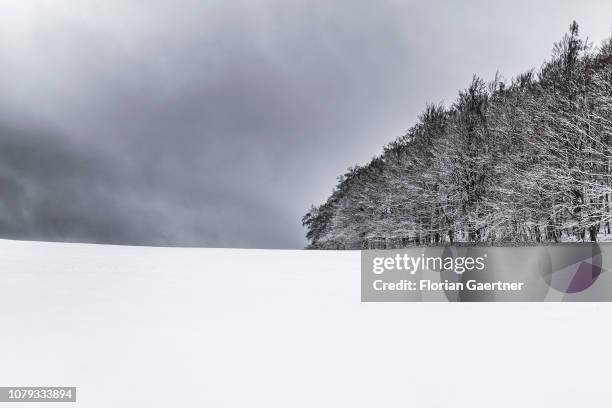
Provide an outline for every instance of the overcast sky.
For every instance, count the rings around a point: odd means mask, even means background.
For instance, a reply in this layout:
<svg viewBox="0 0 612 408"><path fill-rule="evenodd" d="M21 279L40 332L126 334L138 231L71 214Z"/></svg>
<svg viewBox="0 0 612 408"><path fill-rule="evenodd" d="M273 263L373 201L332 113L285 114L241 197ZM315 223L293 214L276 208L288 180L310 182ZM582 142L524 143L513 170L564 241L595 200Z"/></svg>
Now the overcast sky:
<svg viewBox="0 0 612 408"><path fill-rule="evenodd" d="M1 0L0 7L0 237L127 244L231 247L300 248L306 244L300 218L312 203L321 203L333 189L336 177L353 164L365 162L380 152L383 145L405 132L428 101L450 103L475 73L490 80L498 69L506 79L544 61L573 18L581 24L581 31L598 45L612 30L612 1L334 1L322 1L44 0Z"/></svg>

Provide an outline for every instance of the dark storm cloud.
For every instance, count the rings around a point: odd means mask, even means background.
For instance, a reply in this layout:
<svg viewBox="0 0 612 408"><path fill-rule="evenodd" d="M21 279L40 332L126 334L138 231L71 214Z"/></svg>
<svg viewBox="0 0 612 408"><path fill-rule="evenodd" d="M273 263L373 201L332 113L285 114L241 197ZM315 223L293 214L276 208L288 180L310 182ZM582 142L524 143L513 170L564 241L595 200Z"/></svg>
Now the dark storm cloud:
<svg viewBox="0 0 612 408"><path fill-rule="evenodd" d="M493 5L488 2L405 3L264 1L260 2L182 1L28 2L12 0L2 4L0 32L0 107L0 151L1 169L0 236L16 238L138 244L298 248L305 245L299 219L311 203L325 199L337 175L350 165L365 161L410 125L426 101L448 100L476 72L491 77L498 68L508 75L539 64L573 17L598 39L610 31L602 10L611 8L603 2L580 7L557 2L530 7L531 14L522 13L520 5Z"/></svg>
<svg viewBox="0 0 612 408"><path fill-rule="evenodd" d="M0 203L0 227L5 238L98 242L103 243L153 245L199 245L205 242L223 242L225 234L234 237L235 245L249 246L248 237L241 236L243 229L256 230L259 226L248 214L255 213L264 219L272 232L283 228L281 211L271 211L266 204L246 195L242 196L234 191L216 185L188 186L168 180L151 180L142 168L121 160L110 154L89 150L58 133L28 125L8 126L4 123L0 128L0 187L3 197ZM258 237L261 246L272 247L276 245L276 236L263 229ZM178 168L172 175L180 175ZM226 226L227 219L234 220Z"/></svg>
<svg viewBox="0 0 612 408"><path fill-rule="evenodd" d="M0 190L2 194L0 205L0 226L4 237L53 240L58 239L78 240L83 239L124 242L130 239L131 232L113 222L113 214L122 208L111 198L116 191L117 174L113 174L114 167L111 162L71 144L59 135L43 129L10 126L5 123L0 126ZM97 232L95 236L89 236L92 230Z"/></svg>

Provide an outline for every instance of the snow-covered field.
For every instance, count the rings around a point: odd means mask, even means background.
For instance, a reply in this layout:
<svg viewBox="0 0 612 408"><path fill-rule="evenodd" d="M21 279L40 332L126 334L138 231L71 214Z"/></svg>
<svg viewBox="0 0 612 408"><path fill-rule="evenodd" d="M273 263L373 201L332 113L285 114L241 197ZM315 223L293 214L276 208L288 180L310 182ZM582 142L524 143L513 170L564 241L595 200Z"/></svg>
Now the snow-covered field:
<svg viewBox="0 0 612 408"><path fill-rule="evenodd" d="M612 330L610 323L612 304L536 303L532 304L360 303L359 252L154 248L0 241L0 386L78 386L77 405L81 407L366 407L567 407L606 406L612 399L610 380Z"/></svg>

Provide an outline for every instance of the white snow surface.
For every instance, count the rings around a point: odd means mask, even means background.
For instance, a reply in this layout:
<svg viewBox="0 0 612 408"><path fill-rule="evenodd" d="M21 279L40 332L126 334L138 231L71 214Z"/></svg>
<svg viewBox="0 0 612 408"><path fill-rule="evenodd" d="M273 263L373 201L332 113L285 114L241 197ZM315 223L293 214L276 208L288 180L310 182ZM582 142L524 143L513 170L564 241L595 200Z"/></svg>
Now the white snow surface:
<svg viewBox="0 0 612 408"><path fill-rule="evenodd" d="M6 241L0 241L0 386L78 386L77 404L64 403L60 406L95 407L352 407L567 407L606 406L612 399L610 380L612 330L610 326L611 304L486 303L470 304L432 303L360 303L360 252L159 248Z"/></svg>

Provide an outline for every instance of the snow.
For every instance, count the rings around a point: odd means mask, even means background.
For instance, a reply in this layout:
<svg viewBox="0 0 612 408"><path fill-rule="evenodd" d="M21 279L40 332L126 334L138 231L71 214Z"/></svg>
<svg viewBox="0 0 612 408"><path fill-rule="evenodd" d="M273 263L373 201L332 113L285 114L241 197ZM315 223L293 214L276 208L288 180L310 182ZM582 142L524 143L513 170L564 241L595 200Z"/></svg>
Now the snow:
<svg viewBox="0 0 612 408"><path fill-rule="evenodd" d="M612 339L609 321L611 304L518 303L514 304L360 303L359 252L159 248L0 241L0 319L2 323L0 371L0 386L78 386L76 406L83 407L365 407L556 407L599 406L612 398L612 389L608 384L612 355L606 350Z"/></svg>

